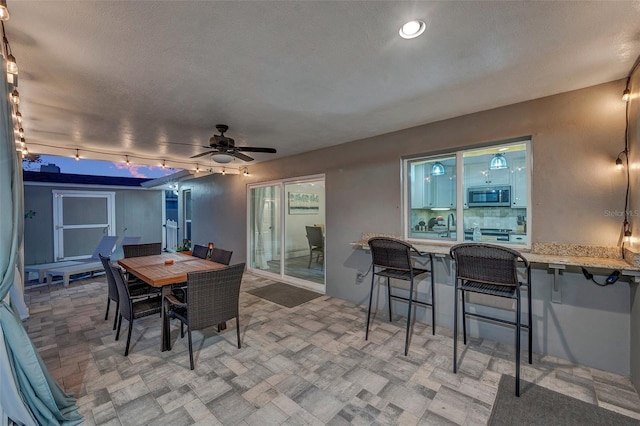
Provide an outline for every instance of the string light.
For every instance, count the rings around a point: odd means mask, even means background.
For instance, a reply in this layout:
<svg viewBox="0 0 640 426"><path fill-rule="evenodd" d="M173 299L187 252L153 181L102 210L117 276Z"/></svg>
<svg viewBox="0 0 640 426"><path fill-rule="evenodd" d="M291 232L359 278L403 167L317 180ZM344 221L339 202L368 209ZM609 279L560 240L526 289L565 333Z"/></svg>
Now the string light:
<svg viewBox="0 0 640 426"><path fill-rule="evenodd" d="M226 171L224 167L223 166L221 174L224 175L226 175Z"/></svg>
<svg viewBox="0 0 640 426"><path fill-rule="evenodd" d="M126 155L126 165L128 166L130 165L130 161L129 160L128 155Z"/></svg>
<svg viewBox="0 0 640 426"><path fill-rule="evenodd" d="M79 154L79 150L77 148L76 151L75 160L78 161L80 160Z"/></svg>
<svg viewBox="0 0 640 426"><path fill-rule="evenodd" d="M24 138L25 132L24 134L24 130L21 126L18 130L18 133L20 138Z"/></svg>
<svg viewBox="0 0 640 426"><path fill-rule="evenodd" d="M243 170L243 176L249 176L249 172L247 167L246 166Z"/></svg>
<svg viewBox="0 0 640 426"><path fill-rule="evenodd" d="M17 111L15 115L17 123L21 126L23 122L22 114L18 111Z"/></svg>
<svg viewBox="0 0 640 426"><path fill-rule="evenodd" d="M21 147L25 147L26 143L26 142L24 138L25 137L21 137L20 139Z"/></svg>
<svg viewBox="0 0 640 426"><path fill-rule="evenodd" d="M10 97L11 103L15 105L17 105L20 103L19 92L18 93L17 89L14 89L11 94Z"/></svg>
<svg viewBox="0 0 640 426"><path fill-rule="evenodd" d="M625 102L629 102L630 98L630 90L631 89L627 88L623 91L622 100Z"/></svg>
<svg viewBox="0 0 640 426"><path fill-rule="evenodd" d="M196 165L196 173L199 173L200 171L199 165L197 163Z"/></svg>
<svg viewBox="0 0 640 426"><path fill-rule="evenodd" d="M165 160L163 160L162 163L161 167L164 169L166 168Z"/></svg>
<svg viewBox="0 0 640 426"><path fill-rule="evenodd" d="M0 0L0 21L5 21L9 20L10 16L7 6L6 0Z"/></svg>

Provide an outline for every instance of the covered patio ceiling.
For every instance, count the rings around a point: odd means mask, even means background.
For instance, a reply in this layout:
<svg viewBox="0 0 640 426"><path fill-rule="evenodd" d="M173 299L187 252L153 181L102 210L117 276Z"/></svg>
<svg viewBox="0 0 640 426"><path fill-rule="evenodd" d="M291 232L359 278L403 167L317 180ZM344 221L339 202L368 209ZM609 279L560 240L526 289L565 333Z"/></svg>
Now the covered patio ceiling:
<svg viewBox="0 0 640 426"><path fill-rule="evenodd" d="M292 155L444 119L594 85L626 77L640 51L640 1L565 2L291 1L8 1L11 17L5 28L20 70L19 87L26 140L31 153L74 156L77 149L83 158L124 161L126 155L134 163L193 169L213 164L208 156L190 159L205 150L218 122L231 126L227 134L239 145L277 148L278 154L251 154L257 162ZM428 24L424 35L411 40L399 38L398 29L409 19L422 19ZM248 164L236 159L229 167L241 168Z"/></svg>

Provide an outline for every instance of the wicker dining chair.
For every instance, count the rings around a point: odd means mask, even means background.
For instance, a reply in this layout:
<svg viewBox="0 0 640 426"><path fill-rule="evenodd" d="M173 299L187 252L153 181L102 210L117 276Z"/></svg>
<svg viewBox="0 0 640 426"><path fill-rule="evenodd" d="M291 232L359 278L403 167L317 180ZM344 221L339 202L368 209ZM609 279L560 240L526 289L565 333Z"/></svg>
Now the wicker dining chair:
<svg viewBox="0 0 640 426"><path fill-rule="evenodd" d="M241 349L239 318L239 299L240 289L245 263L241 263L217 270L188 273L186 301L181 301L172 295L165 296L164 303L165 320L164 329L169 334L169 319L174 318L180 320L187 328L190 362L190 369L194 370L194 363L191 331L205 328L222 323L233 318L236 318L237 346ZM166 341L170 342L170 336L166 335Z"/></svg>
<svg viewBox="0 0 640 426"><path fill-rule="evenodd" d="M110 267L110 257L106 257L99 253L99 257L104 267L108 288L108 296L105 317L105 322L108 318L109 310L111 300L116 303L113 327L113 331L116 329L119 311L119 295L112 269ZM138 283L128 284L129 291L132 298L145 297L151 296L159 293L159 289L150 286L143 282Z"/></svg>
<svg viewBox="0 0 640 426"><path fill-rule="evenodd" d="M193 247L192 252L192 256L194 256L202 259L206 259L209 253L209 249L208 246L204 246L195 244Z"/></svg>
<svg viewBox="0 0 640 426"><path fill-rule="evenodd" d="M125 278L122 269L115 265L109 264L115 281L118 292L119 304L119 316L115 341L118 340L122 323L122 318L126 319L129 323L127 340L124 355L128 356L133 325L134 320L140 318L161 312L161 296L156 294L147 298L137 299L132 298L129 288L125 283Z"/></svg>
<svg viewBox="0 0 640 426"><path fill-rule="evenodd" d="M516 362L515 395L520 397L520 371L521 329L528 329L528 362L532 365L532 329L531 288L531 270L529 262L517 251L504 247L495 245L478 243L464 243L453 246L449 251L456 264L454 310L454 328L453 373L457 372L458 299L457 294L461 293L463 336L463 341L466 346L466 317L473 317L516 327ZM515 321L466 311L465 292L477 293L516 300L516 310ZM521 286L526 286L528 293L528 324L522 324L521 317ZM527 279L526 283L520 282L518 275L518 262L522 262L526 272Z"/></svg>
<svg viewBox="0 0 640 426"><path fill-rule="evenodd" d="M156 243L133 244L123 245L123 252L125 258L137 257L154 255L158 255L162 253L161 243Z"/></svg>
<svg viewBox="0 0 640 426"><path fill-rule="evenodd" d="M218 248L213 248L211 252L211 261L229 266L233 252L234 251L230 251Z"/></svg>
<svg viewBox="0 0 640 426"><path fill-rule="evenodd" d="M368 340L371 309L376 276L386 277L388 292L388 299L389 321L392 322L392 313L391 300L395 299L408 302L407 320L404 355L408 355L409 337L411 322L412 308L414 303L421 306L431 307L432 313L432 334L435 334L436 321L435 296L435 283L433 273L433 258L431 254L420 252L411 245L403 241L391 238L381 237L375 237L368 240L372 258L372 277L367 316L365 340ZM414 297L414 277L425 273L431 273L431 302L421 301ZM392 294L391 278L410 282L408 297ZM429 258L429 269L417 268L413 266L412 253Z"/></svg>

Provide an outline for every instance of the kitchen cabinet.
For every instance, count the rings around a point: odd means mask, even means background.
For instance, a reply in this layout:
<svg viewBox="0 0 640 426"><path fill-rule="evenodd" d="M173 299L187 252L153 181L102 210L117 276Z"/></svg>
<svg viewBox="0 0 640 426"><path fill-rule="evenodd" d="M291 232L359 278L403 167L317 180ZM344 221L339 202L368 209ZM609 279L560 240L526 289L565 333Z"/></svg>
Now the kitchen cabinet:
<svg viewBox="0 0 640 426"><path fill-rule="evenodd" d="M447 167L445 175L432 177L430 197L428 199L428 206L432 208L456 208L456 185L455 170L451 167Z"/></svg>
<svg viewBox="0 0 640 426"><path fill-rule="evenodd" d="M510 168L495 170L490 170L487 163L481 162L483 163L473 163L465 165L464 169L465 173L466 188L477 186L498 185L510 185Z"/></svg>
<svg viewBox="0 0 640 426"><path fill-rule="evenodd" d="M527 208L527 177L526 162L525 158L518 158L513 160L512 159L511 174L512 200L512 207L517 208Z"/></svg>
<svg viewBox="0 0 640 426"><path fill-rule="evenodd" d="M412 168L411 183L411 208L423 208L425 204L424 205L425 168L424 164L417 165Z"/></svg>

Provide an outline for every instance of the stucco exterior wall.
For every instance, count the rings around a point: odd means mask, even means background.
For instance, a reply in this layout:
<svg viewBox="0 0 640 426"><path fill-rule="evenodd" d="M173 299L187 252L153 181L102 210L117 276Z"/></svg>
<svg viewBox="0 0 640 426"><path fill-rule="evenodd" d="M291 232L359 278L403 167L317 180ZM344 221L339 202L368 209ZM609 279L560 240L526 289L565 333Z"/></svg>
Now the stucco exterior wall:
<svg viewBox="0 0 640 426"><path fill-rule="evenodd" d="M533 171L532 192L532 241L616 246L620 240L621 219L607 212L624 210L624 176L616 170L614 161L624 142L624 105L620 99L625 81L616 81L597 86L429 124L352 142L335 140L337 146L250 166L250 177L215 175L192 181L195 232L213 236L217 243L234 247L234 263L246 259L246 183L326 173L326 293L362 305L368 298L369 281L358 282L356 273L368 270L371 258L367 252L352 248L349 243L360 239L362 232L402 234L401 156L459 149L489 142L528 136L532 138ZM601 289L586 281L579 270L569 268L562 276L563 304L552 304L550 298L551 276L545 266L538 266L534 273L534 350L622 374L630 375L630 357L640 358L637 348L632 351L629 338L631 326L630 284L623 281ZM436 268L438 315L438 326L452 328L453 291L449 262L439 261ZM480 330L481 336L513 343L513 331L482 324L470 327L473 334ZM430 314L418 309L418 320L428 322ZM591 271L604 276L610 271ZM384 307L385 297L381 297L380 309Z"/></svg>
<svg viewBox="0 0 640 426"><path fill-rule="evenodd" d="M153 242L162 241L162 190L145 190L77 187L67 186L32 185L25 183L25 211L33 210L37 213L33 218L25 220L24 241L25 265L54 262L53 198L52 189L91 191L104 191L116 193L116 215L115 222L116 226L115 235L122 237L124 229L127 228L126 235L131 236L141 236L141 242Z"/></svg>

